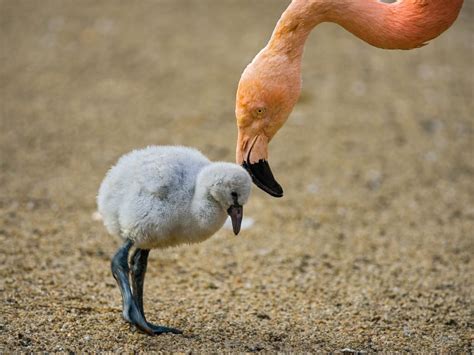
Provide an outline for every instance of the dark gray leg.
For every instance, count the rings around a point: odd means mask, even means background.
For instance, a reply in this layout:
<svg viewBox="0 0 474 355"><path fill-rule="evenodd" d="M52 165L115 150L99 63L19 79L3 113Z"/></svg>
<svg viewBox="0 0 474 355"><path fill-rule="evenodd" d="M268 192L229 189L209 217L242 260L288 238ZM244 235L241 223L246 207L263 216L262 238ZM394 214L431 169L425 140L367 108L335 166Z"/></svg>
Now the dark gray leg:
<svg viewBox="0 0 474 355"><path fill-rule="evenodd" d="M133 241L127 240L119 249L113 257L111 265L112 273L121 291L123 304L123 312L122 312L124 319L149 335L154 335L154 331L149 327L132 296L129 280L129 272L128 257L129 251L133 244Z"/></svg>
<svg viewBox="0 0 474 355"><path fill-rule="evenodd" d="M141 313L144 315L143 302L143 295L144 281L147 268L147 263L149 252L149 250L145 249L141 249L137 248L133 254L130 261L131 271L130 273L131 275L132 290L133 296Z"/></svg>
<svg viewBox="0 0 474 355"><path fill-rule="evenodd" d="M149 250L145 249L141 249L137 248L133 254L131 258L131 272L130 270L132 286L133 297L143 317L148 326L152 330L154 334L159 334L171 332L171 333L180 334L183 332L177 329L176 329L152 324L146 321L145 315L143 307L143 294L144 280L147 268L147 261L149 253Z"/></svg>

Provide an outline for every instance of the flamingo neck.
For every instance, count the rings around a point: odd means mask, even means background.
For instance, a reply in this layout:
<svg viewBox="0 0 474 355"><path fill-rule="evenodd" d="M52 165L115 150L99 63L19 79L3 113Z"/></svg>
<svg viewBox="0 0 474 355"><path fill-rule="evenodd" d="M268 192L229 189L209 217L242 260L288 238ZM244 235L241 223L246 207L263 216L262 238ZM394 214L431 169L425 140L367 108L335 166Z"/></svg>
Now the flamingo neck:
<svg viewBox="0 0 474 355"><path fill-rule="evenodd" d="M327 20L338 24L366 42L376 47L386 49L411 49L423 46L429 41L435 38L449 28L456 19L463 4L463 0L401 0L391 3L385 3L378 0L367 0L363 1L349 0L338 0Z"/></svg>
<svg viewBox="0 0 474 355"><path fill-rule="evenodd" d="M265 49L266 52L272 55L285 55L291 60L302 58L305 42L314 27L325 20L326 13L328 8L327 1L321 0L315 0L311 1L303 0L293 0L284 12L279 20Z"/></svg>
<svg viewBox="0 0 474 355"><path fill-rule="evenodd" d="M333 22L338 24L366 42L376 47L388 49L410 49L422 46L428 41L435 38L449 28L456 19L463 4L463 0L401 0L391 3L385 3L378 0L293 0L283 14L278 22L266 49L269 53L285 54L292 58L302 57L305 42L312 29L321 22Z"/></svg>
<svg viewBox="0 0 474 355"><path fill-rule="evenodd" d="M212 196L210 192L210 187L206 184L198 180L190 207L190 213L187 219L184 223L191 226L190 228L194 230L197 235L211 235L217 231L223 224L227 216L226 212L216 200Z"/></svg>

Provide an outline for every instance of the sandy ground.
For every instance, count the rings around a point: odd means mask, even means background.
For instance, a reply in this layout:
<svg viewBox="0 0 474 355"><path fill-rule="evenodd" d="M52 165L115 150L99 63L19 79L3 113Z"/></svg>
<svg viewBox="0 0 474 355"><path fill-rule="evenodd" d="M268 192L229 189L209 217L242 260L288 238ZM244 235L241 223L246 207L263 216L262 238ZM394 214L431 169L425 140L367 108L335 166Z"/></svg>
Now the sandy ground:
<svg viewBox="0 0 474 355"><path fill-rule="evenodd" d="M245 213L254 223L236 238L226 229L202 244L152 252L146 281L145 306L151 321L184 329L184 335L146 336L132 329L121 318L121 297L109 270L109 259L119 245L93 217L96 191L107 169L124 152L151 144L183 144L196 146L211 158L232 161L236 135L233 112L235 88L243 68L264 44L287 1L85 1L32 1L0 0L0 98L1 102L0 159L0 351L247 351L338 351L349 348L355 351L473 351L473 306L474 200L473 40L474 5L468 0L456 25L427 47L414 51L384 51L370 47L333 24L324 24L315 30L308 42L304 60L304 86L302 98L287 124L271 144L271 167L285 189L285 198L274 199L255 188Z"/></svg>

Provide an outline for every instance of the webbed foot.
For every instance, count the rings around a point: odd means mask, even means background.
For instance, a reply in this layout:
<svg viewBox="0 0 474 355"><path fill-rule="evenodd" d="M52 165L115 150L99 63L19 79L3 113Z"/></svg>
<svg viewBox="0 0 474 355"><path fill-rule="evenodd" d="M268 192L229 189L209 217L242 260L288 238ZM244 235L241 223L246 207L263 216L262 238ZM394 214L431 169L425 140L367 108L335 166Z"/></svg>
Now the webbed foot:
<svg viewBox="0 0 474 355"><path fill-rule="evenodd" d="M157 335L165 333L181 334L183 333L181 330L174 328L163 326L155 325L151 323L147 322L148 327L152 330L155 335Z"/></svg>

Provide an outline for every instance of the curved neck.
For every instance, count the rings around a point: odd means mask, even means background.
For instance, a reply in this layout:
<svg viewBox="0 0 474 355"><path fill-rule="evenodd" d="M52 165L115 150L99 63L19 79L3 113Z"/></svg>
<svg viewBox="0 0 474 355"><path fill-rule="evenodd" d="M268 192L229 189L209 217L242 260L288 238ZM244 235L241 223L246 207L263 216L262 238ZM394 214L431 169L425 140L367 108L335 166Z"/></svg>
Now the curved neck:
<svg viewBox="0 0 474 355"><path fill-rule="evenodd" d="M451 26L456 19L463 4L463 0L399 0L393 3L385 3L378 0L293 0L280 18L269 42L265 49L271 53L285 54L292 58L301 57L306 39L313 28L321 22L333 22L338 24L366 42L376 47L388 49L410 49L422 46L428 41L435 38Z"/></svg>
<svg viewBox="0 0 474 355"><path fill-rule="evenodd" d="M463 0L401 0L391 3L384 3L378 0L367 0L363 1L353 0L339 0L330 15L328 21L335 22L366 42L376 47L387 49L411 49L423 46L426 42L435 38L448 29L456 19L461 8Z"/></svg>
<svg viewBox="0 0 474 355"><path fill-rule="evenodd" d="M192 218L188 221L204 232L215 232L224 222L226 217L226 213L215 199L211 195L208 186L197 183L193 198L190 206Z"/></svg>
<svg viewBox="0 0 474 355"><path fill-rule="evenodd" d="M276 55L286 55L290 60L302 58L305 42L313 28L320 23L324 21L328 8L327 1L315 0L310 1L304 0L293 0L284 12L279 20L265 49L269 54Z"/></svg>

